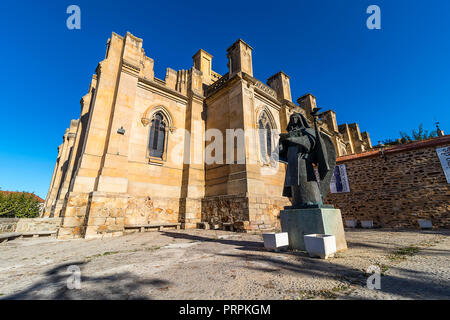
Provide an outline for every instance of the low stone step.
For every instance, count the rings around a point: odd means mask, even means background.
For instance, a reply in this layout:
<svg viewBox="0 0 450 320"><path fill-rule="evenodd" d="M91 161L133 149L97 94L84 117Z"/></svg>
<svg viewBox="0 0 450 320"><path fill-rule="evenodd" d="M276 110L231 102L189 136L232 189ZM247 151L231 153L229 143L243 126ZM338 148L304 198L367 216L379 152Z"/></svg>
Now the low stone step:
<svg viewBox="0 0 450 320"><path fill-rule="evenodd" d="M140 232L144 232L146 228L159 228L157 229L162 230L165 228L172 227L176 227L174 228L179 229L181 225L181 223L163 223L159 224L150 224L130 225L125 225L124 228L127 229L140 229Z"/></svg>
<svg viewBox="0 0 450 320"><path fill-rule="evenodd" d="M0 234L0 243L3 242L7 242L7 241L15 239L21 236L23 234L14 232L15 233L6 233Z"/></svg>
<svg viewBox="0 0 450 320"><path fill-rule="evenodd" d="M25 232L21 234L24 237L34 237L47 236L51 236L56 235L57 231L55 230L53 231L48 231L30 232Z"/></svg>

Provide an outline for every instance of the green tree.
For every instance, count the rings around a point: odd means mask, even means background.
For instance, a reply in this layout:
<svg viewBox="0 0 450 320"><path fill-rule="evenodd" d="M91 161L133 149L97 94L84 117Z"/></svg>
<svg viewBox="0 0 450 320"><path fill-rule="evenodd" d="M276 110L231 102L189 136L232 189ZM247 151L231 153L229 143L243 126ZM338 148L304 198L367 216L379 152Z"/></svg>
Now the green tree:
<svg viewBox="0 0 450 320"><path fill-rule="evenodd" d="M386 146L391 146L401 144L401 143L400 139L396 140L388 139L386 139L380 142Z"/></svg>
<svg viewBox="0 0 450 320"><path fill-rule="evenodd" d="M410 135L405 132L400 132L401 139L403 143L428 139L435 137L437 137L437 132L436 130L429 132L428 131L423 129L423 125L421 122L418 129L413 129Z"/></svg>
<svg viewBox="0 0 450 320"><path fill-rule="evenodd" d="M5 218L33 218L39 216L40 203L33 194L23 192L19 193L0 193L0 217Z"/></svg>

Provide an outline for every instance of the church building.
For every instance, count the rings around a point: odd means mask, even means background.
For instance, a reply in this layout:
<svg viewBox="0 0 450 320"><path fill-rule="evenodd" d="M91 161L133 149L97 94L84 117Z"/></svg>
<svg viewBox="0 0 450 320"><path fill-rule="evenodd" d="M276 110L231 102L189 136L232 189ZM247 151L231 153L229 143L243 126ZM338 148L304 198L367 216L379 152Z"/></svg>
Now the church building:
<svg viewBox="0 0 450 320"><path fill-rule="evenodd" d="M308 93L292 102L289 76L281 71L270 77L265 83L253 77L252 48L240 38L227 49L228 73L221 75L213 71L213 56L201 49L193 57L193 66L186 70L175 70L168 68L164 80L154 77L154 60L145 54L142 40L128 33L123 37L113 33L107 44L106 57L99 63L86 94L82 99L79 119L71 121L60 146L43 214L47 217L62 217L62 224L58 234L58 238L97 238L123 235L127 227L179 223L183 229L196 228L201 224L221 228L226 226L238 231L263 231L279 227L279 213L285 206L290 205L289 199L282 197L285 172L285 165L273 160L271 156L278 143L278 133L285 132L291 113L300 112L312 123L311 111L316 107L316 98ZM337 125L335 111L330 110L320 113L319 128L332 138L338 156L363 152L372 148L368 132L361 132L357 123ZM229 146L227 137L229 129L245 131L243 143ZM226 161L205 161L211 144L224 146L211 153L217 158L219 149L224 151L218 158L233 158L233 163ZM240 152L244 161L234 161Z"/></svg>

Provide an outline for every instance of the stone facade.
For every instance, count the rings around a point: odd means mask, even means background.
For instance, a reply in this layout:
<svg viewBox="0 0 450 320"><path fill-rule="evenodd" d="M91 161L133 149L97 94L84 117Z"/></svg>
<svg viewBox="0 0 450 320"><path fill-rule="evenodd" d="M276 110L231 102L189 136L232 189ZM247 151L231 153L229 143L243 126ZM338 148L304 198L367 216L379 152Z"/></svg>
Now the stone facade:
<svg viewBox="0 0 450 320"><path fill-rule="evenodd" d="M285 166L272 163L264 154L259 137L250 131L265 125L267 148L273 149L277 142L276 132L284 132L291 113L299 111L311 120L310 111L316 107L316 98L309 93L298 99L298 105L292 102L289 77L282 71L269 78L266 84L253 77L252 48L239 38L227 51L229 72L222 76L212 70L213 56L201 49L193 57L193 66L188 70L175 70L168 68L164 80L156 78L153 71L154 61L145 54L142 40L128 33L123 37L113 33L107 44L106 59L100 62L90 84L88 92L81 100L80 118L71 122L58 149L58 155L43 215L64 218L59 238L85 237L89 238L121 235L126 225L150 224L169 222L180 222L184 228L195 228L199 222L219 223L232 222L240 230L264 230L279 226L279 210L290 203L287 198L281 198ZM337 124L335 112L331 110L321 113L320 130L331 136L340 155L359 152L372 147L367 133L361 134L358 126L347 125L343 131ZM227 149L226 141L216 141L207 135L211 130L226 135L228 129L242 129L246 134L243 147ZM241 153L245 161L206 163L204 155L214 145L223 145L224 157ZM274 169L276 174L265 174Z"/></svg>
<svg viewBox="0 0 450 320"><path fill-rule="evenodd" d="M350 193L330 194L326 201L341 209L344 219L373 220L375 227L408 228L418 228L418 219L424 219L431 220L434 226L440 228L450 228L450 184L448 184L439 159L436 152L436 148L450 146L450 135L429 140L393 147L384 151L382 156L381 152L376 150L351 156L338 157L337 164L345 164L350 187Z"/></svg>

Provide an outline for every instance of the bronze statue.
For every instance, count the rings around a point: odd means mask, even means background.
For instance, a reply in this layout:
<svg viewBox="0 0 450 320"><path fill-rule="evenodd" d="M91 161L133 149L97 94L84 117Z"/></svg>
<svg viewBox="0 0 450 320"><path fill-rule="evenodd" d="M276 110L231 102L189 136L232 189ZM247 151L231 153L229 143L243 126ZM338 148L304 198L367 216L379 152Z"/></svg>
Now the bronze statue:
<svg viewBox="0 0 450 320"><path fill-rule="evenodd" d="M287 166L283 195L290 198L292 202L292 209L310 208L313 207L317 208L328 207L324 205L324 200L329 190L331 180L336 163L336 152L331 138L325 134L319 131L317 123L318 113L319 107L312 112L314 119L314 129L310 127L305 117L299 113L292 114L287 128L288 133L280 134L279 151L279 161L286 162ZM315 167L318 171L316 176Z"/></svg>

